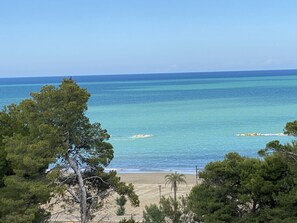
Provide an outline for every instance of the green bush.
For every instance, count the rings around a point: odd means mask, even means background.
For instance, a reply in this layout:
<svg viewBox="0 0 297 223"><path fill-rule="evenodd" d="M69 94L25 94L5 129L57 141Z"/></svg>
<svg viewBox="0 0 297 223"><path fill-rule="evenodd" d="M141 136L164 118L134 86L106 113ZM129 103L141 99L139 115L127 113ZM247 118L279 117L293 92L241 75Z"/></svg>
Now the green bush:
<svg viewBox="0 0 297 223"><path fill-rule="evenodd" d="M139 223L137 222L131 217L130 219L126 220L125 218L118 222L121 223Z"/></svg>
<svg viewBox="0 0 297 223"><path fill-rule="evenodd" d="M126 200L125 196L121 196L116 199L116 204L120 206L124 206L126 204L127 198Z"/></svg>
<svg viewBox="0 0 297 223"><path fill-rule="evenodd" d="M120 216L124 215L125 213L125 207L123 206L119 206L116 212L117 215Z"/></svg>

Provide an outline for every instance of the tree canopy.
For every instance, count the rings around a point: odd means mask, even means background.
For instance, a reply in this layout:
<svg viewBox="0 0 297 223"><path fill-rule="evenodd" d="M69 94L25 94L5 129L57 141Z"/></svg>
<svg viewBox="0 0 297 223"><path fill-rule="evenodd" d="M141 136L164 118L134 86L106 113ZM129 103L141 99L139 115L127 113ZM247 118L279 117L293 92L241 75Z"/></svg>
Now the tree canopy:
<svg viewBox="0 0 297 223"><path fill-rule="evenodd" d="M290 199L293 203L297 201L296 196L292 197L296 189L296 175L285 160L278 154L273 154L264 158L263 160L254 158L243 157L236 153L228 153L224 160L210 163L206 166L204 171L201 172L199 176L203 179L203 183L194 187L191 192L189 199L191 209L197 216L199 221L208 222L278 222L287 218L288 221L292 219L297 220L296 210L292 212L287 209L283 202L285 198Z"/></svg>
<svg viewBox="0 0 297 223"><path fill-rule="evenodd" d="M196 223L193 212L190 210L189 206L188 197L180 197L180 198L176 200L172 197L166 198L163 196L160 200L159 205L153 204L150 205L145 207L145 209L143 213L143 223Z"/></svg>
<svg viewBox="0 0 297 223"><path fill-rule="evenodd" d="M165 185L170 184L174 194L174 200L178 199L177 198L177 193L178 185L182 184L186 184L186 179L184 174L180 174L176 172L175 173L167 174L165 177Z"/></svg>
<svg viewBox="0 0 297 223"><path fill-rule="evenodd" d="M94 211L101 207L103 199L107 197L111 191L115 191L121 195L127 195L134 206L139 204L138 198L133 189L133 185L127 185L121 182L114 171L104 173L104 168L108 166L113 157L113 146L106 141L110 138L107 132L99 123L91 123L85 114L90 95L86 90L81 88L72 79L65 79L58 88L50 85L42 88L40 92L31 94L31 98L24 100L18 105L12 105L2 111L0 116L2 139L0 146L0 186L2 183L0 204L6 208L0 211L0 219L9 219L13 210L17 211L21 215L28 214L31 219L24 222L31 222L35 219L45 218L48 214L39 205L48 202L52 194L58 195L68 204L78 204L81 222L85 223L91 219ZM18 204L24 208L23 212L14 207ZM36 208L27 213L31 206ZM15 220L9 222L23 222Z"/></svg>

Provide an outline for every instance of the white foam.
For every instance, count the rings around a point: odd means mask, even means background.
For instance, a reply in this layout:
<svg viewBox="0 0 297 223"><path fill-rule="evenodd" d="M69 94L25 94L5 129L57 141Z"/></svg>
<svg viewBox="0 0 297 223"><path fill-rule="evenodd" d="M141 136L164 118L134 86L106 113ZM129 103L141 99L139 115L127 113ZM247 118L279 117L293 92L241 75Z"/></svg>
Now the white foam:
<svg viewBox="0 0 297 223"><path fill-rule="evenodd" d="M288 136L283 133L242 133L240 134L236 134L236 136L242 137L249 136L253 136L251 137L256 136Z"/></svg>
<svg viewBox="0 0 297 223"><path fill-rule="evenodd" d="M132 135L131 138L134 139L149 138L154 136L151 134L135 134L137 135Z"/></svg>

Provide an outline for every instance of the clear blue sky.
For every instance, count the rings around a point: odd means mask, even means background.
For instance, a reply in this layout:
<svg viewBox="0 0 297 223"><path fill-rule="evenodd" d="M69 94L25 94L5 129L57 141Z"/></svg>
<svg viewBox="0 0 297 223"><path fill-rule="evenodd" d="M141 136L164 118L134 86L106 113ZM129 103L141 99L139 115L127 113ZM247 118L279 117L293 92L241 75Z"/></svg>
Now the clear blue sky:
<svg viewBox="0 0 297 223"><path fill-rule="evenodd" d="M0 77L9 76L33 76L134 73L200 71L277 69L292 69L297 68L297 1L293 0L142 0L89 0L85 1L81 0L0 0Z"/></svg>

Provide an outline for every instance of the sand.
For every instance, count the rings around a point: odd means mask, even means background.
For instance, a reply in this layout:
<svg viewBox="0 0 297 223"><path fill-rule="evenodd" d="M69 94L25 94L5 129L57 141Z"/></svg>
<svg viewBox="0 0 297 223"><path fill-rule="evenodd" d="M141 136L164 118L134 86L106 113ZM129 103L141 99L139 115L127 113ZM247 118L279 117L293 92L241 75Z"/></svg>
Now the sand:
<svg viewBox="0 0 297 223"><path fill-rule="evenodd" d="M126 208L125 215L121 216L117 216L116 213L117 205L116 207L115 201L116 195L114 195L108 199L103 209L96 213L96 217L94 218L93 222L115 223L124 218L129 219L132 215L135 220L142 221L142 214L146 205L154 204L152 203L158 204L161 196L173 196L170 185L165 186L165 181L164 176L169 173L127 173L125 174L119 174L122 181L127 183L131 183L135 186L135 191L139 197L140 203L140 207L132 207L128 201L125 207ZM78 219L74 217L79 215L75 211L71 216L61 213L61 209L58 207L54 207L54 208L51 220L56 221L72 222ZM185 174L187 185L180 185L178 188L177 196L184 196L189 193L191 189L196 183L195 175ZM58 213L60 214L53 214Z"/></svg>

